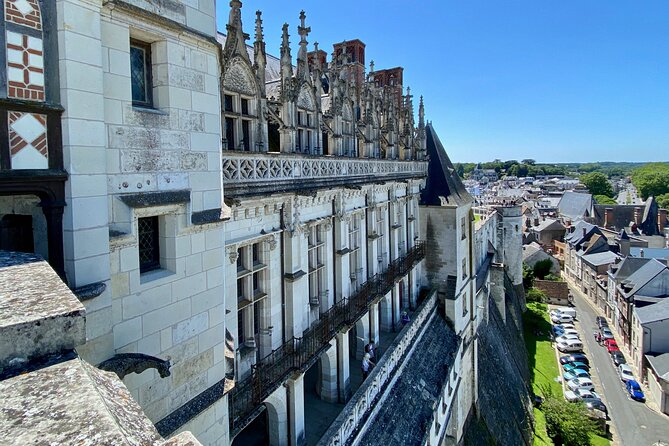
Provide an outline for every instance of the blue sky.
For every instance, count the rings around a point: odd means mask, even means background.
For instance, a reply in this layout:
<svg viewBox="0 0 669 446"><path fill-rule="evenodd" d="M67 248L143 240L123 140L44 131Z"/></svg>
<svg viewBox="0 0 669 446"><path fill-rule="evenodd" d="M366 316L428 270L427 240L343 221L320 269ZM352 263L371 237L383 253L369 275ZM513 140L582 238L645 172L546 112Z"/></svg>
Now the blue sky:
<svg viewBox="0 0 669 446"><path fill-rule="evenodd" d="M358 38L366 42L366 61L374 60L377 69L402 65L405 69L404 80L415 96L424 95L427 119L432 121L453 162L534 158L539 162L652 161L669 160L669 1L573 0L461 0L457 1L295 0L243 1L244 30L252 36L256 9L262 10L267 51L278 56L282 23L289 22L293 57L297 54L299 11L304 8L312 31L309 37L310 49L315 41L330 54L333 43ZM228 1L218 0L219 29L224 31L229 12Z"/></svg>

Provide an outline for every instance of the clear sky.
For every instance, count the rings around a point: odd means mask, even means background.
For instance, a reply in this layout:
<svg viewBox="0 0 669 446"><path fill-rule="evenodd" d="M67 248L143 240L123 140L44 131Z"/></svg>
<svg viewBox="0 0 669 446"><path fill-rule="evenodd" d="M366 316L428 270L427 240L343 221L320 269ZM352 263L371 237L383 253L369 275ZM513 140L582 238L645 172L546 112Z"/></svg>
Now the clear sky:
<svg viewBox="0 0 669 446"><path fill-rule="evenodd" d="M416 97L425 96L426 118L431 121L454 162L534 158L539 162L649 161L669 161L669 0L587 0L416 0L412 1L342 0L243 0L242 17L245 31L253 37L255 10L262 9L267 52L278 56L282 23L289 22L293 57L297 54L299 11L304 8L310 28L309 49L316 40L321 48L331 54L333 43L358 38L366 43L366 62L374 60L377 69L400 65L405 68L404 81ZM225 31L229 10L228 1L218 0L219 30Z"/></svg>

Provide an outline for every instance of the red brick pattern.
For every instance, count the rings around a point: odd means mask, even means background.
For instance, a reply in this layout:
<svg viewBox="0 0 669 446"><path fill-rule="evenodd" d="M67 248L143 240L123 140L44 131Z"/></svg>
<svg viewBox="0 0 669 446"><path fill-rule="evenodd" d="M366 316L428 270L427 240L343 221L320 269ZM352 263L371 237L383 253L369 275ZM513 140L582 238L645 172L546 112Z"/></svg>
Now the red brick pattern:
<svg viewBox="0 0 669 446"><path fill-rule="evenodd" d="M8 97L28 100L45 101L44 74L42 40L38 38L9 31L7 33L7 63Z"/></svg>
<svg viewBox="0 0 669 446"><path fill-rule="evenodd" d="M45 157L48 157L48 149L46 127L47 123L47 119L46 115L34 113L26 113L11 111L8 116L9 125L10 155L13 156L30 145Z"/></svg>
<svg viewBox="0 0 669 446"><path fill-rule="evenodd" d="M5 16L6 21L29 27L38 30L42 30L41 13L38 0L4 0Z"/></svg>

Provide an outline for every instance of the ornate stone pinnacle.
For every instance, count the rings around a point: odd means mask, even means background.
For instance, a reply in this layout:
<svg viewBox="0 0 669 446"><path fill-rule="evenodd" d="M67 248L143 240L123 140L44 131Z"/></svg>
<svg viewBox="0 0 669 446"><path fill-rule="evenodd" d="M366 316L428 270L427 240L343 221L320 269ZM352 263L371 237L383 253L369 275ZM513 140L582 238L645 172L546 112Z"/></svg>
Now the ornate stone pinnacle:
<svg viewBox="0 0 669 446"><path fill-rule="evenodd" d="M259 10L256 11L255 33L255 37L256 41L262 41L264 36L263 37L262 16L262 12Z"/></svg>

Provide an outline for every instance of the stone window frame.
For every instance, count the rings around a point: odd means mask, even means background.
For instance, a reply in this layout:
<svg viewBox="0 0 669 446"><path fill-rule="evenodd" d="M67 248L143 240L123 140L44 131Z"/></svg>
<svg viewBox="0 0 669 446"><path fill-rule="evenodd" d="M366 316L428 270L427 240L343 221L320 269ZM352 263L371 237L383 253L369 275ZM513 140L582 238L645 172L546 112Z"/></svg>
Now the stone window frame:
<svg viewBox="0 0 669 446"><path fill-rule="evenodd" d="M375 214L374 229L378 237L376 241L377 245L377 251L378 255L377 260L380 265L385 266L384 260L387 260L388 254L387 252L384 252L385 245L384 240L386 224L385 213L381 207L377 207Z"/></svg>
<svg viewBox="0 0 669 446"><path fill-rule="evenodd" d="M308 269L308 279L309 301L315 306L320 306L323 302L327 294L326 284L327 276L326 267L327 261L326 236L325 223L311 225L307 230L307 239L308 251L307 255Z"/></svg>
<svg viewBox="0 0 669 446"><path fill-rule="evenodd" d="M349 270L351 275L351 279L357 280L356 287L361 285L364 281L362 275L363 272L361 256L361 216L357 213L352 215L348 226L349 248Z"/></svg>
<svg viewBox="0 0 669 446"><path fill-rule="evenodd" d="M247 348L259 351L259 336L266 327L264 321L268 310L267 305L269 294L264 290L267 290L268 274L269 269L267 260L268 256L265 248L266 243L265 239L237 247L236 274L236 283L238 322L237 333L239 349Z"/></svg>
<svg viewBox="0 0 669 446"><path fill-rule="evenodd" d="M223 148L226 150L247 151L260 151L255 146L254 129L257 127L258 121L256 110L256 102L253 96L231 91L223 90L223 119L224 127L223 142ZM246 123L248 127L248 144L244 144L244 124ZM228 101L229 97L231 107L227 107ZM227 134L231 129L232 135ZM244 104L246 104L246 110L244 110ZM232 122L232 128L228 125ZM232 144L229 140L232 139Z"/></svg>
<svg viewBox="0 0 669 446"><path fill-rule="evenodd" d="M465 240L467 236L467 227L466 223L467 219L466 217L461 217L461 240Z"/></svg>
<svg viewBox="0 0 669 446"><path fill-rule="evenodd" d="M158 216L138 217L138 234L137 232L138 246L139 264L140 274L142 274L161 268L160 259L161 255L160 248L160 224ZM151 240L146 240L149 236ZM143 245L149 245L144 248ZM145 259L143 262L143 256Z"/></svg>
<svg viewBox="0 0 669 446"><path fill-rule="evenodd" d="M297 106L296 117L295 151L299 153L312 154L317 154L318 150L317 143L316 112L303 108ZM306 144L302 144L304 140Z"/></svg>
<svg viewBox="0 0 669 446"><path fill-rule="evenodd" d="M356 141L355 134L355 130L352 110L350 106L346 105L342 111L342 156L356 157L355 142Z"/></svg>
<svg viewBox="0 0 669 446"><path fill-rule="evenodd" d="M129 47L130 68L131 86L131 99L133 107L141 108L154 109L155 105L153 90L154 89L153 74L153 69L152 44L148 42L131 37ZM133 48L143 51L145 56L144 61L145 92L147 100L141 101L134 99L132 92L132 78L133 74L132 55Z"/></svg>

